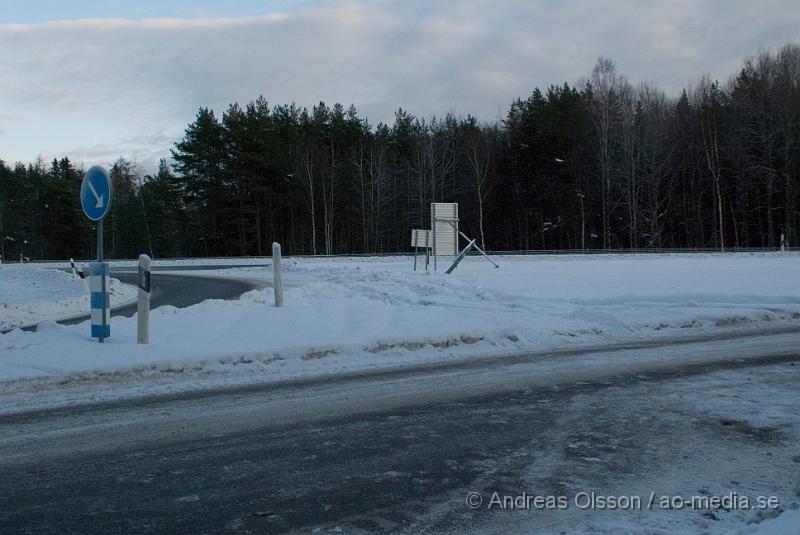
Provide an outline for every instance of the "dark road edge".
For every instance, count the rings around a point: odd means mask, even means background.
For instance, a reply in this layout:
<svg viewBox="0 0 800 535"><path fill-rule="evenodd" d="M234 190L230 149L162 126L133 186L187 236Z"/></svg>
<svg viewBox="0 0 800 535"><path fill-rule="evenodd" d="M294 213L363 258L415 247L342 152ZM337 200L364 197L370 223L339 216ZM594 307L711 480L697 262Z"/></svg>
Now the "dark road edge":
<svg viewBox="0 0 800 535"><path fill-rule="evenodd" d="M152 277L151 310L166 305L170 305L182 308L211 299L234 300L250 290L264 288L266 284L251 280L235 278L228 278L182 274L168 274L156 271ZM111 309L111 317L123 316L129 317L136 313L137 303L135 299ZM135 286L138 278L136 271L121 271L113 270L111 276L126 284ZM53 320L58 324L67 325L75 325L91 319L88 313ZM1 335L17 329L35 333L40 322L2 330Z"/></svg>

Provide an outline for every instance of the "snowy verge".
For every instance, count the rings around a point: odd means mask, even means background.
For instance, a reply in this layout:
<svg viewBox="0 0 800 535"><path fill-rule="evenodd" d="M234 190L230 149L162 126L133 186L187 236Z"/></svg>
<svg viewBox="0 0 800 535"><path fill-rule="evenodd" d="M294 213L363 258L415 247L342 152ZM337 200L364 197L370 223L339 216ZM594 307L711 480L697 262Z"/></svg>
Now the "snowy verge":
<svg viewBox="0 0 800 535"><path fill-rule="evenodd" d="M741 535L796 535L800 532L800 510L796 509L791 509L782 512L776 517L766 519L759 523L743 528L740 532Z"/></svg>
<svg viewBox="0 0 800 535"><path fill-rule="evenodd" d="M11 328L34 324L46 320L54 320L89 313L89 296L80 278L59 269L47 268L32 264L2 264L0 268L0 331ZM136 289L115 279L110 278L109 289L113 307L128 302L136 297Z"/></svg>
<svg viewBox="0 0 800 535"><path fill-rule="evenodd" d="M149 377L241 373L266 380L429 362L469 355L483 355L689 335L755 327L800 326L800 296L794 283L800 263L800 254L757 254L498 257L499 270L480 258L467 258L453 275L412 270L410 257L286 259L285 268L285 308L274 308L271 288L249 292L236 301L208 301L183 309L165 306L151 312L151 344L136 346L136 318L113 318L111 338L103 345L91 342L88 323L69 327L46 322L37 333L15 331L0 337L0 381L51 380L63 383L86 381L107 374ZM257 267L213 272L209 274L262 280L272 275L267 268Z"/></svg>

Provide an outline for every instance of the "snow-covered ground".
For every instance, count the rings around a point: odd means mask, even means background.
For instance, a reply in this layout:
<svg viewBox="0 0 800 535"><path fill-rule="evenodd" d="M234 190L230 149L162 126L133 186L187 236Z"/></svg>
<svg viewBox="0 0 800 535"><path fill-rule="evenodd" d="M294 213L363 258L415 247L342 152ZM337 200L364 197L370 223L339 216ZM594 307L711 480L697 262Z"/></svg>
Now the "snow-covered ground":
<svg viewBox="0 0 800 535"><path fill-rule="evenodd" d="M89 325L63 326L46 321L36 333L16 331L0 336L0 413L152 393L153 383L165 391L256 381L260 382L508 353L663 339L800 325L800 289L796 285L800 254L749 254L498 257L499 270L477 256L466 259L453 275L411 270L412 258L290 258L284 259L285 307L274 308L271 288L249 292L237 301L209 301L187 308L161 307L151 313L151 345L136 345L136 318L113 318L111 338L102 346L88 336ZM746 496L775 495L781 499L781 511L699 511L611 512L588 516L582 511L521 514L497 513L472 532L527 533L535 530L595 533L800 533L796 471L800 422L797 417L796 368L781 366L724 370L707 375L578 393L559 414L551 458L534 455L549 471L531 469L521 490L544 489L554 481L570 492L592 487L608 495L724 495L733 489ZM0 267L0 280L14 281L0 295L8 321L29 322L16 305L39 301L42 311L58 310L54 304L70 297L85 299L80 281L50 268L29 265ZM548 381L547 370L573 380L575 366L630 373L633 363L668 361L678 367L692 362L677 346L571 360L551 359L520 378L521 382ZM760 339L720 342L707 349L708 358L742 359L758 354ZM255 266L186 274L271 281L270 267ZM796 346L799 335L791 332L777 348ZM259 264L266 259L215 261L219 264ZM627 458L630 465L622 472L613 464ZM482 491L496 488L491 480Z"/></svg>
<svg viewBox="0 0 800 535"><path fill-rule="evenodd" d="M480 465L481 475L452 498L455 529L447 533L506 534L557 533L608 535L623 534L650 535L682 534L797 535L800 531L800 463L797 446L800 437L799 402L797 394L800 367L785 363L779 365L725 370L662 381L642 381L579 393L561 401L554 392L542 394L543 412L551 416L532 415L527 404L520 409L537 428L531 439L507 454L473 461ZM502 495L563 496L565 508L525 506L523 500L517 508L490 503L494 491ZM470 518L459 503L470 490L483 495L483 505ZM486 420L513 419L513 411L487 414ZM434 509L432 521L442 512Z"/></svg>
<svg viewBox="0 0 800 535"><path fill-rule="evenodd" d="M238 301L209 301L183 309L165 306L151 312L151 344L136 346L136 318L114 318L108 344L91 343L88 323L68 327L45 322L37 333L15 331L0 337L0 379L47 378L108 373L226 373L239 368L264 379L406 364L463 356L642 339L759 326L800 325L800 293L796 284L800 254L749 254L498 257L499 270L480 257L470 257L451 275L411 270L412 258L285 258L285 308L274 308L271 288L249 292ZM28 266L14 268L3 266L2 273L56 279L74 287L74 298L81 299L82 285L65 273ZM270 280L272 272L267 266L214 271L208 275ZM41 299L40 294L2 294L2 303ZM50 302L43 310L56 308Z"/></svg>
<svg viewBox="0 0 800 535"><path fill-rule="evenodd" d="M88 313L89 309L89 296L80 278L64 271L31 264L2 264L0 268L0 332L9 328L32 324L45 320L50 320ZM136 289L115 279L111 279L109 289L112 301L121 304L136 297Z"/></svg>

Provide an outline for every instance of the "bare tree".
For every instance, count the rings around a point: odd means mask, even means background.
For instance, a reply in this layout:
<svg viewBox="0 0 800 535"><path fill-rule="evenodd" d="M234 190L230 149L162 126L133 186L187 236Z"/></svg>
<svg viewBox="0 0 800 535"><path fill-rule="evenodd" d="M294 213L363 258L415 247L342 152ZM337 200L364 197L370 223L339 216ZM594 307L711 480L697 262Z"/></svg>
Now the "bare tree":
<svg viewBox="0 0 800 535"><path fill-rule="evenodd" d="M618 164L616 154L618 142L621 110L620 94L627 81L617 73L614 63L609 59L600 57L587 83L588 88L587 105L592 128L594 150L601 184L600 192L602 216L603 244L604 248L609 248L611 235L610 220L617 203L612 200L612 184L614 167Z"/></svg>
<svg viewBox="0 0 800 535"><path fill-rule="evenodd" d="M309 205L312 240L312 254L317 255L316 244L316 225L315 194L314 161L311 153L311 149L308 145L303 148L301 159L301 174L299 181L306 195L306 199Z"/></svg>
<svg viewBox="0 0 800 535"><path fill-rule="evenodd" d="M625 195L628 212L628 239L630 248L638 248L638 234L638 203L639 190L638 177L640 170L641 148L640 130L642 119L641 101L637 98L639 96L627 82L619 81L618 87L621 121L620 132L621 157L619 162L620 170L625 186Z"/></svg>
<svg viewBox="0 0 800 535"><path fill-rule="evenodd" d="M391 201L387 193L389 188L391 173L390 175L387 142L388 132L386 125L380 124L377 129L369 144L369 149L366 155L367 161L366 165L369 184L367 195L369 205L368 218L370 246L369 251L376 252L383 248L382 236L384 227L383 221L384 215L391 207Z"/></svg>
<svg viewBox="0 0 800 535"><path fill-rule="evenodd" d="M716 82L711 82L709 76L704 76L695 90L695 105L699 114L702 141L706 165L713 181L717 215L718 243L721 251L725 251L723 207L721 184L721 167L719 134L720 124L720 112L723 96Z"/></svg>
<svg viewBox="0 0 800 535"><path fill-rule="evenodd" d="M647 226L646 247L660 247L662 243L661 221L665 215L675 183L675 163L676 144L672 137L672 130L675 123L674 106L661 91L651 84L642 84L637 91L640 112L639 127L639 158L640 182L643 193L644 218L643 225Z"/></svg>
<svg viewBox="0 0 800 535"><path fill-rule="evenodd" d="M465 139L465 147L475 188L478 211L478 219L481 248L485 250L484 208L491 189L487 180L488 176L495 133L491 127L468 123L468 132Z"/></svg>
<svg viewBox="0 0 800 535"><path fill-rule="evenodd" d="M784 227L789 243L797 244L797 212L796 183L798 179L797 157L800 144L800 46L793 44L789 44L780 49L777 55L776 94L779 103L776 107L783 139L781 150L784 184Z"/></svg>

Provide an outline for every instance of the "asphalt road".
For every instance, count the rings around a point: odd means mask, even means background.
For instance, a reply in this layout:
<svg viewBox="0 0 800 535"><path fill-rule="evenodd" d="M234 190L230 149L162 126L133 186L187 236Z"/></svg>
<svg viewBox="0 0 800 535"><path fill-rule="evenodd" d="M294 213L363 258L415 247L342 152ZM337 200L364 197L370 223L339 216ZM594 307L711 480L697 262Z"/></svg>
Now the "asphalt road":
<svg viewBox="0 0 800 535"><path fill-rule="evenodd" d="M239 266L168 266L155 269L151 276L151 310L163 305L170 305L181 308L193 305L208 299L236 299L246 292L262 286L255 282L229 278L163 273L171 271L208 271ZM139 281L135 268L114 268L110 275L124 283L135 285ZM133 316L136 312L138 304L132 303L112 309L112 316ZM86 314L58 321L64 324L76 324L91 318Z"/></svg>
<svg viewBox="0 0 800 535"><path fill-rule="evenodd" d="M154 272L174 272L178 271L182 272L191 271L210 271L243 268L252 268L256 267L271 268L271 263L253 264L240 264L233 263L229 264L199 264L177 265L157 265L152 268ZM133 273L137 272L137 267L116 266L112 268L112 274L121 273Z"/></svg>
<svg viewBox="0 0 800 535"><path fill-rule="evenodd" d="M266 286L260 282L221 277L187 275L186 271L210 271L243 267L254 267L250 265L229 264L225 265L156 266L151 275L151 310L167 304L180 308L196 304L208 299L221 299L225 300L236 299L248 291ZM114 267L110 275L124 283L134 285L138 284L137 268ZM134 302L125 305L112 308L111 315L129 317L135 314L138 305ZM83 322L91 318L89 314L82 314L57 320L57 323L69 325ZM26 331L34 331L38 327L35 323L21 327ZM171 274L167 272L185 272L180 274Z"/></svg>
<svg viewBox="0 0 800 535"><path fill-rule="evenodd" d="M717 388L745 393L754 376L740 381L736 376L761 369L793 386L797 383L800 358L793 348L797 333L674 345L662 348L640 346L571 354L540 355L485 361L466 367L455 364L411 370L359 374L331 379L260 385L79 406L0 416L0 530L10 533L145 532L161 533L394 532L482 531L489 526L520 518L464 506L466 491L523 491L533 478L541 491L562 492L577 478L602 488L624 477L662 475L667 468L694 474L711 460L697 458L697 444L729 446L748 455L770 454L769 464L797 482L800 464L783 464L779 430L749 428L710 417L694 398L676 404L674 389L710 394L702 378L716 376ZM741 459L715 456L715 472L741 468ZM564 517L542 516L541 522L553 521L545 533L553 532Z"/></svg>

